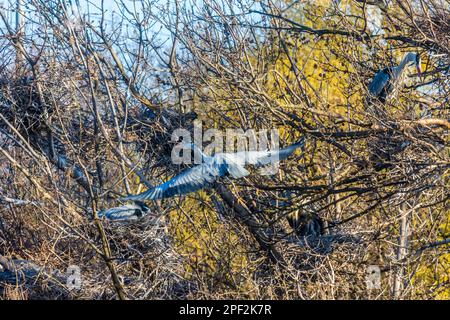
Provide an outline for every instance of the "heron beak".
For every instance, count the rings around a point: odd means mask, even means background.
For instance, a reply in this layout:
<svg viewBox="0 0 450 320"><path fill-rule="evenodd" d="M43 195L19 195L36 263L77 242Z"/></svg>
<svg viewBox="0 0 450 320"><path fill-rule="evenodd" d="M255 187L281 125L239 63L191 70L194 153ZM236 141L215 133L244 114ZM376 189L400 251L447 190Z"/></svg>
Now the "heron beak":
<svg viewBox="0 0 450 320"><path fill-rule="evenodd" d="M416 64L416 68L419 76L420 77L422 73L421 66L420 64Z"/></svg>

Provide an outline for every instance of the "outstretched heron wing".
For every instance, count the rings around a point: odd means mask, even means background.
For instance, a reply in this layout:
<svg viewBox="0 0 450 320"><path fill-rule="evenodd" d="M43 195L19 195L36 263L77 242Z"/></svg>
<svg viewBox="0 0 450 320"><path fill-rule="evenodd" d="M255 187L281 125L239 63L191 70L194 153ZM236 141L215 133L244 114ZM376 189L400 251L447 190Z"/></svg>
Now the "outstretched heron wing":
<svg viewBox="0 0 450 320"><path fill-rule="evenodd" d="M122 200L154 200L172 197L178 195L182 195L197 191L209 185L217 179L217 177L225 175L227 171L225 165L204 163L186 170L177 176L166 182L158 186L149 189L141 194L126 197Z"/></svg>
<svg viewBox="0 0 450 320"><path fill-rule="evenodd" d="M228 164L227 169L228 172L233 178L238 179L246 176L250 174L251 173L242 166L243 165L237 164Z"/></svg>
<svg viewBox="0 0 450 320"><path fill-rule="evenodd" d="M257 166L261 166L280 161L285 159L295 152L295 150L303 146L305 142L305 138L302 138L300 141L285 148L279 150L263 151L251 151L245 152L246 163L251 164ZM241 153L244 154L244 152Z"/></svg>

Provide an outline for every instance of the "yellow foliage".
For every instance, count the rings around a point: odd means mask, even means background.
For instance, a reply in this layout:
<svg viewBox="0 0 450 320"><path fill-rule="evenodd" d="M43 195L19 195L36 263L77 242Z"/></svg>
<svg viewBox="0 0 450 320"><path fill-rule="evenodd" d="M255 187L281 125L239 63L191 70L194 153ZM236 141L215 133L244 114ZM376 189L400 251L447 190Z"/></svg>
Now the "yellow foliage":
<svg viewBox="0 0 450 320"><path fill-rule="evenodd" d="M188 259L188 263L185 267L187 277L191 277L199 273L205 273L213 277L219 284L231 286L243 286L246 278L243 274L247 267L248 261L246 253L240 244L240 237L234 231L229 229L226 224L220 221L210 198L206 192L200 191L192 197L189 197L180 202L179 207L170 212L171 232L174 239L177 251Z"/></svg>
<svg viewBox="0 0 450 320"><path fill-rule="evenodd" d="M413 285L417 285L424 284L424 287L433 292L435 298L442 300L450 300L450 290L447 284L450 282L450 253L448 253L450 246L450 244L446 244L438 247L435 249L430 249L436 251L436 258L432 261L425 261L419 268L412 280ZM439 231L440 234L449 236L450 232L450 210L448 210L446 214L447 218L447 222L442 225ZM444 237L439 237L438 241L444 240Z"/></svg>

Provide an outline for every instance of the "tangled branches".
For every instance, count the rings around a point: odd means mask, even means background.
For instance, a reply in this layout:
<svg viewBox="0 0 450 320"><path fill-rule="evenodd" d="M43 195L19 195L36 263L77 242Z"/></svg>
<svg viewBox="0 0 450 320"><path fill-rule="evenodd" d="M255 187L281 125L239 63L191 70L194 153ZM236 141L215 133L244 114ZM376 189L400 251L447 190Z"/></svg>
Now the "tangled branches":
<svg viewBox="0 0 450 320"><path fill-rule="evenodd" d="M310 2L275 4L271 1L242 1L226 4L214 0L191 3L176 1L166 6L146 0L133 8L118 0L114 5L120 15L100 5L90 17L82 7L68 7L66 1L30 0L26 11L27 34L16 35L5 14L1 14L5 32L0 53L0 257L9 270L0 270L0 290L3 297L102 298L222 298L226 297L326 299L371 297L392 298L436 297L449 287L440 275L448 273L448 262L443 268L440 259L448 254L449 90L449 7L433 1L395 1L375 7L376 1L333 1L327 6ZM204 128L254 130L278 129L282 146L297 141L301 135L308 138L305 150L282 163L276 176L253 174L241 180L223 179L211 189L184 197L149 203L150 213L136 223L123 225L98 219L97 211L121 204L118 198L161 183L187 167L172 163L173 132L181 127L192 133L199 122ZM397 64L405 51L420 52L425 69L422 74L407 74L401 85L384 102L368 101L367 87L377 70ZM56 291L40 291L25 280L19 289L11 288L11 274L15 261L26 260L32 271L27 277L34 279L40 273L59 279ZM65 270L72 265L82 266L82 289L69 290L64 282ZM378 291L367 291L366 274L369 265L379 266L383 281ZM18 57L13 65L7 65L12 52Z"/></svg>

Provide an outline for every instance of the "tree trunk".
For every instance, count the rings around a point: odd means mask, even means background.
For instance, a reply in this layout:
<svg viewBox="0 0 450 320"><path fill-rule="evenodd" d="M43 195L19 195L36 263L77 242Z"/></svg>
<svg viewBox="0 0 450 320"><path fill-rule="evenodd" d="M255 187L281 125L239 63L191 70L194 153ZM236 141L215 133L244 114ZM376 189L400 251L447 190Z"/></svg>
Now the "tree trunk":
<svg viewBox="0 0 450 320"><path fill-rule="evenodd" d="M409 222L409 218L410 214L409 210L409 201L406 201L400 205L400 215L401 213L400 225L398 243L397 253L396 257L398 265L395 277L393 292L394 299L400 299L404 288L403 282L404 283L403 279L405 275L405 262L404 260L408 252L407 248L408 244Z"/></svg>
<svg viewBox="0 0 450 320"><path fill-rule="evenodd" d="M272 262L279 264L282 266L288 266L282 255L275 247L274 245L264 232L264 230L261 226L252 216L251 212L240 203L228 188L223 185L219 184L216 188L216 190L222 199L228 206L232 208L241 222L246 225L253 236L258 243L260 247L268 253L268 255Z"/></svg>
<svg viewBox="0 0 450 320"><path fill-rule="evenodd" d="M17 0L16 7L16 38L15 42L16 46L16 69L18 69L22 66L25 59L24 54L21 50L20 48L24 48L24 41L25 21L25 17L23 9L24 5L24 0Z"/></svg>

